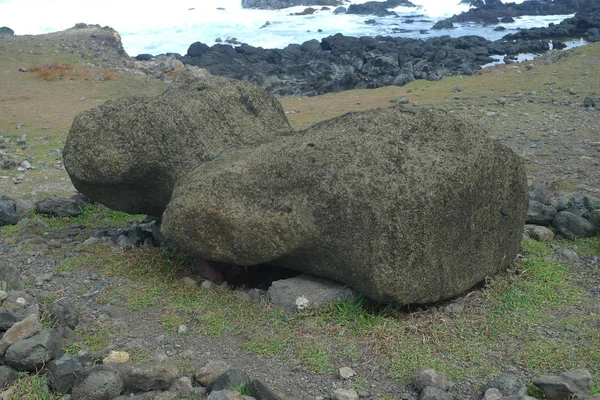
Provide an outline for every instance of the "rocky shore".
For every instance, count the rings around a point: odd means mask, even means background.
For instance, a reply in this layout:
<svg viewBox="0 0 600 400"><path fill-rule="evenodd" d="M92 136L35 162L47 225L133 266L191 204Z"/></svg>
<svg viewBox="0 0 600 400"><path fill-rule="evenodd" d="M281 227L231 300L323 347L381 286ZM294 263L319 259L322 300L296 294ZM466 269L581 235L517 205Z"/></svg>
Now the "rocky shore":
<svg viewBox="0 0 600 400"><path fill-rule="evenodd" d="M437 80L454 75L474 75L484 65L494 61L493 56L514 56L520 53L540 53L550 49L550 40L502 40L493 42L477 36L467 36L456 38L445 36L422 40L397 37L351 37L338 34L320 40L313 40L300 44L293 44L281 49L265 49L244 44L237 47L221 44L210 47L200 42L193 43L181 61L185 64L194 65L208 70L213 74L243 80L260 85L271 93L279 96L296 95L311 96L352 89L373 88L389 85L401 85L417 79ZM554 48L565 47L560 41L554 41Z"/></svg>

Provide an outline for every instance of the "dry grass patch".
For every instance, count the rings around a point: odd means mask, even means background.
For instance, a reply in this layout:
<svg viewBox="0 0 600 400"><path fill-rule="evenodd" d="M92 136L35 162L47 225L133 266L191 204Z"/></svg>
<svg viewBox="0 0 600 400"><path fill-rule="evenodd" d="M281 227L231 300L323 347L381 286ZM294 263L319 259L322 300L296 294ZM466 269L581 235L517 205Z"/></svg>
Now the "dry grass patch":
<svg viewBox="0 0 600 400"><path fill-rule="evenodd" d="M64 63L55 62L50 64L33 64L29 66L28 71L35 72L38 77L46 81L52 81L66 79L64 78L74 79L75 69L71 65Z"/></svg>

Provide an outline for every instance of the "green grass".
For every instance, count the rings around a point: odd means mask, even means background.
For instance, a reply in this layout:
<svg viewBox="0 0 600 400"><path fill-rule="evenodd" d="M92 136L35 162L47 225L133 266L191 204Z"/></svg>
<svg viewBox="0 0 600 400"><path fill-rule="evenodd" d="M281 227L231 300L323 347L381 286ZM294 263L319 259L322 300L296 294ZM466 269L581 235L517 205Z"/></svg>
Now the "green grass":
<svg viewBox="0 0 600 400"><path fill-rule="evenodd" d="M19 379L14 383L11 386L15 391L11 399L43 400L55 400L60 398L61 396L49 392L48 387L48 381L46 377L38 374L29 375L28 373L20 373Z"/></svg>
<svg viewBox="0 0 600 400"><path fill-rule="evenodd" d="M81 329L77 328L76 331L79 341L78 341L69 347L63 348L63 352L73 355L77 355L81 351L95 352L96 353L102 351L109 345L111 340L114 336L114 333L110 331L98 324L94 324L85 331Z"/></svg>
<svg viewBox="0 0 600 400"><path fill-rule="evenodd" d="M584 296L567 266L547 258L555 253L550 245L527 239L523 243L524 262L513 267L513 272L496 276L494 285L481 291L479 303L457 314L449 315L434 307L424 314L406 312L404 308L380 305L363 298L330 306L319 311L307 311L288 317L282 310L267 304L245 302L235 298L232 292L218 288L211 290L189 289L180 284L189 269L192 259L189 255L162 249L136 249L126 252L100 245L87 247L79 256L64 261L63 266L96 270L104 276L120 276L130 279L131 283L114 290L119 296L126 296L131 310L161 309L158 319L168 333L175 333L181 323L193 328L194 332L204 336L239 335L244 339L240 349L267 356L279 357L292 363L295 358L315 373L330 373L339 365L348 365L359 360L369 359L387 366L393 378L407 382L415 370L427 366L438 369L454 379L497 375L509 365L518 365L538 373L553 373L576 367L589 369L593 374L599 372L600 358L600 345L597 333L583 323L590 318L576 311ZM570 242L575 246L593 248L597 243L595 238ZM563 329L568 322L577 326L576 338ZM544 332L560 332L553 336Z"/></svg>

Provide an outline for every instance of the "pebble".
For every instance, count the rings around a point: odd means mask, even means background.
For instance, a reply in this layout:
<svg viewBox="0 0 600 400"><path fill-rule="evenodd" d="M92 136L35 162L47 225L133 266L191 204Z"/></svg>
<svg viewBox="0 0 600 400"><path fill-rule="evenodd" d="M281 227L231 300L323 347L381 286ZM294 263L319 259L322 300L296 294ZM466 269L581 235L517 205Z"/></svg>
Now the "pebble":
<svg viewBox="0 0 600 400"><path fill-rule="evenodd" d="M349 379L357 374L355 372L352 368L347 367L343 367L339 369L339 377L342 379Z"/></svg>
<svg viewBox="0 0 600 400"><path fill-rule="evenodd" d="M565 326L565 330L570 332L574 332L576 331L576 327L572 324L568 324Z"/></svg>
<svg viewBox="0 0 600 400"><path fill-rule="evenodd" d="M0 302L6 300L4 299L8 298L8 295L6 291L0 291Z"/></svg>
<svg viewBox="0 0 600 400"><path fill-rule="evenodd" d="M178 334L183 334L187 333L187 331L188 329L186 325L180 325L178 328Z"/></svg>
<svg viewBox="0 0 600 400"><path fill-rule="evenodd" d="M129 361L130 357L129 353L125 352L117 351L110 351L109 355L101 361L105 364L120 364L125 363Z"/></svg>
<svg viewBox="0 0 600 400"><path fill-rule="evenodd" d="M214 285L214 283L212 281L208 280L204 280L201 284L201 288L204 289L211 289Z"/></svg>

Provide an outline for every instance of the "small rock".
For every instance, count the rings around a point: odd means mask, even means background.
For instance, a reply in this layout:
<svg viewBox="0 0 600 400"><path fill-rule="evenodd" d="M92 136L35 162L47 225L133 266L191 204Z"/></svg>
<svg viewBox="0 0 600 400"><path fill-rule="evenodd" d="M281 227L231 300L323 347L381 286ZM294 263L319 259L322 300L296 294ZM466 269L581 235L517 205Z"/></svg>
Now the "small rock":
<svg viewBox="0 0 600 400"><path fill-rule="evenodd" d="M507 100L505 97L502 97L497 100L497 101L498 104L502 105L506 105L508 101Z"/></svg>
<svg viewBox="0 0 600 400"><path fill-rule="evenodd" d="M338 374L340 378L345 380L350 378L356 375L355 371L351 368L347 367L343 367L339 369Z"/></svg>
<svg viewBox="0 0 600 400"><path fill-rule="evenodd" d="M0 393L0 400L11 400L14 395L15 391L15 389L14 388L10 388Z"/></svg>
<svg viewBox="0 0 600 400"><path fill-rule="evenodd" d="M398 100L398 104L407 104L409 103L409 99L406 97L400 97Z"/></svg>
<svg viewBox="0 0 600 400"><path fill-rule="evenodd" d="M583 218L568 211L560 211L554 219L553 225L557 228L561 235L571 240L578 238L582 238L594 236L598 230L591 222Z"/></svg>
<svg viewBox="0 0 600 400"><path fill-rule="evenodd" d="M176 380L175 380L169 389L169 392L172 392L178 394L178 398L190 398L191 394L192 394L193 388L191 380L187 377L182 377Z"/></svg>
<svg viewBox="0 0 600 400"><path fill-rule="evenodd" d="M130 358L130 354L126 352L118 351L110 351L109 355L102 360L103 364L122 364L128 362Z"/></svg>
<svg viewBox="0 0 600 400"><path fill-rule="evenodd" d="M104 400L113 399L120 395L124 388L124 383L118 371L114 366L108 365L99 365L87 370L81 371L74 384L71 396L71 400Z"/></svg>
<svg viewBox="0 0 600 400"><path fill-rule="evenodd" d="M454 302L449 304L445 307L445 309L446 313L451 314L457 314L462 312L463 308L463 307L460 303Z"/></svg>
<svg viewBox="0 0 600 400"><path fill-rule="evenodd" d="M578 255L574 250L570 249L558 249L557 251L556 249L556 254L572 262L578 262L580 259Z"/></svg>
<svg viewBox="0 0 600 400"><path fill-rule="evenodd" d="M39 318L36 314L31 314L21 321L14 324L11 328L6 331L4 335L0 340L0 356L4 355L9 347L18 342L36 335L42 328Z"/></svg>
<svg viewBox="0 0 600 400"><path fill-rule="evenodd" d="M589 393L592 388L592 376L589 370L583 369L578 369L563 373L562 372L561 376L573 382L577 386L578 386L583 393Z"/></svg>
<svg viewBox="0 0 600 400"><path fill-rule="evenodd" d="M415 372L413 379L413 383L419 393L427 387L432 387L440 389L444 391L448 390L450 386L449 382L446 377L442 374L430 368L424 368Z"/></svg>
<svg viewBox="0 0 600 400"><path fill-rule="evenodd" d="M551 230L544 226L526 225L526 230L531 238L538 241L545 241L554 239L554 234Z"/></svg>
<svg viewBox="0 0 600 400"><path fill-rule="evenodd" d="M6 291L2 290L0 290L0 303L9 297L8 296L8 295ZM2 329L5 330L7 329ZM1 327L0 329L1 331Z"/></svg>
<svg viewBox="0 0 600 400"><path fill-rule="evenodd" d="M585 108L589 107L591 108L596 106L595 102L593 98L585 96L583 104Z"/></svg>
<svg viewBox="0 0 600 400"><path fill-rule="evenodd" d="M21 340L13 344L6 350L4 362L19 371L38 371L59 354L61 350L62 342L62 332L57 329L42 329L39 333L29 338Z"/></svg>
<svg viewBox="0 0 600 400"><path fill-rule="evenodd" d="M527 391L527 387L525 382L520 378L515 375L507 373L505 373L494 378L487 382L485 386L485 390L493 388L498 389L503 395L508 396L524 396Z"/></svg>
<svg viewBox="0 0 600 400"><path fill-rule="evenodd" d="M5 198L4 196L0 196L0 226L13 225L17 224L19 220L19 217L16 210L16 203L11 199Z"/></svg>
<svg viewBox="0 0 600 400"><path fill-rule="evenodd" d="M94 363L90 357L84 356L74 356L64 353L54 360L50 361L47 366L50 387L57 393L67 393L74 385L77 376L83 371L92 367Z"/></svg>
<svg viewBox="0 0 600 400"><path fill-rule="evenodd" d="M533 64L527 64L526 67L527 70L531 70L536 66Z"/></svg>
<svg viewBox="0 0 600 400"><path fill-rule="evenodd" d="M147 360L131 366L123 371L123 380L125 385L130 391L135 391L167 390L172 383L179 377L179 367L176 363L168 359L162 360Z"/></svg>
<svg viewBox="0 0 600 400"><path fill-rule="evenodd" d="M358 400L359 396L357 392L356 391L352 389L348 389L338 388L332 392L330 396L332 400Z"/></svg>
<svg viewBox="0 0 600 400"><path fill-rule="evenodd" d="M178 328L178 334L182 335L183 334L187 333L188 329L186 325L180 325Z"/></svg>
<svg viewBox="0 0 600 400"><path fill-rule="evenodd" d="M269 300L272 304L284 307L289 312L295 312L299 310L312 309L328 306L332 303L345 301L352 301L356 298L356 294L350 289L342 284L305 274L295 277L276 281L272 284L267 293Z"/></svg>
<svg viewBox="0 0 600 400"><path fill-rule="evenodd" d="M47 311L53 323L57 326L67 327L73 330L75 329L79 321L77 312L71 303L68 298L63 298L56 301L50 305L46 307L46 311Z"/></svg>
<svg viewBox="0 0 600 400"><path fill-rule="evenodd" d="M93 236L84 241L82 244L84 246L90 246L98 243L102 241L101 238L100 238Z"/></svg>
<svg viewBox="0 0 600 400"><path fill-rule="evenodd" d="M214 283L212 281L208 280L204 280L201 284L201 288L206 290L211 289L214 285Z"/></svg>
<svg viewBox="0 0 600 400"><path fill-rule="evenodd" d="M77 216L81 214L81 210L82 206L79 202L71 198L59 197L53 197L41 200L35 203L37 209L39 213L45 214L61 216Z"/></svg>
<svg viewBox="0 0 600 400"><path fill-rule="evenodd" d="M491 388L487 390L486 390L485 394L482 400L499 400L503 398L503 396L501 392L496 388Z"/></svg>
<svg viewBox="0 0 600 400"><path fill-rule="evenodd" d="M580 387L573 381L563 376L546 375L533 378L532 383L544 393L545 399L550 400L560 400L585 397L588 393L584 393L581 387Z"/></svg>
<svg viewBox="0 0 600 400"><path fill-rule="evenodd" d="M7 387L7 386L18 379L18 375L17 371L12 368L8 366L2 365L0 365L0 389Z"/></svg>
<svg viewBox="0 0 600 400"><path fill-rule="evenodd" d="M282 400L286 397L279 395L267 386L264 382L259 379L254 379L249 383L248 388L255 398L262 400Z"/></svg>
<svg viewBox="0 0 600 400"><path fill-rule="evenodd" d="M568 324L565 326L565 330L570 332L574 332L576 331L576 327L572 324Z"/></svg>

